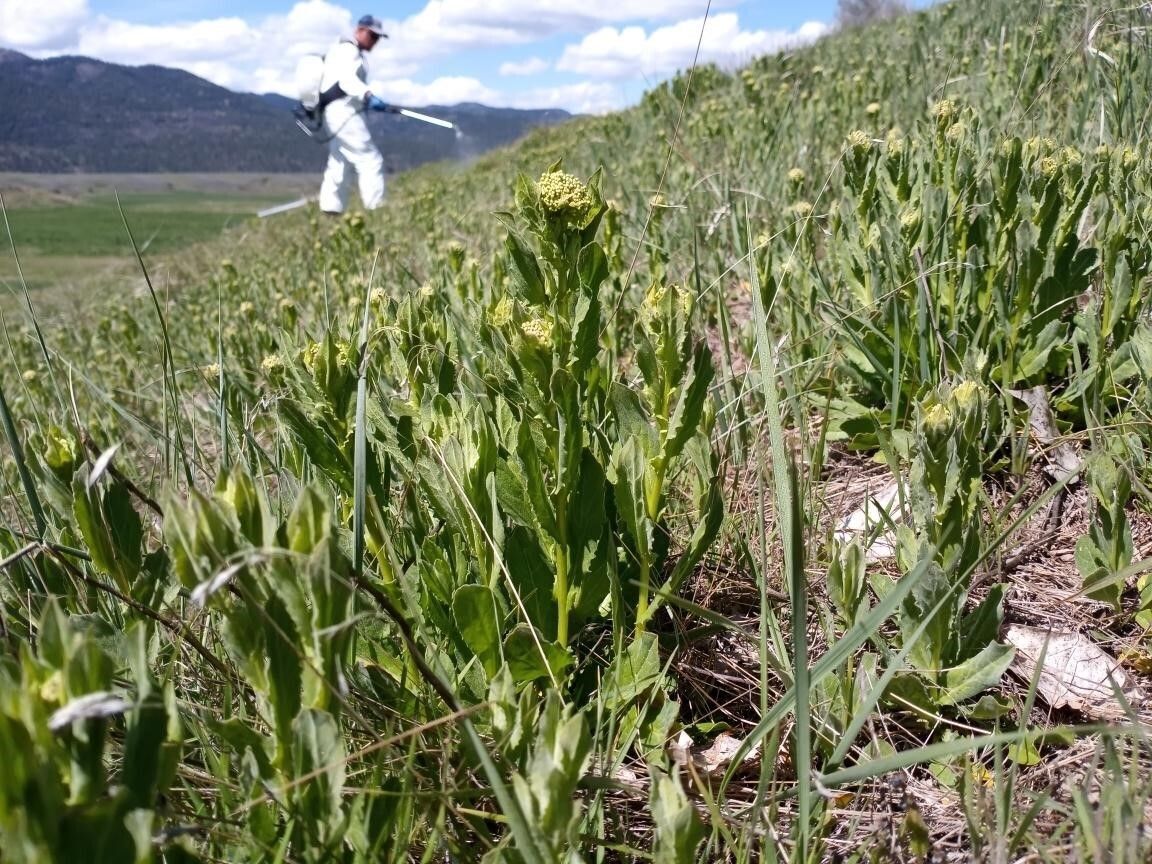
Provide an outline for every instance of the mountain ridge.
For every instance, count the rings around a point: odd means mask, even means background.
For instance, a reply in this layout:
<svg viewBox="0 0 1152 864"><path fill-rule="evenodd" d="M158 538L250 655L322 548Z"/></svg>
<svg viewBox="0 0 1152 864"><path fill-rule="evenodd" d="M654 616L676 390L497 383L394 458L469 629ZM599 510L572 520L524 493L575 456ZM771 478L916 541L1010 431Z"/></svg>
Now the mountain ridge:
<svg viewBox="0 0 1152 864"><path fill-rule="evenodd" d="M0 171L48 173L75 172L249 172L282 173L322 170L328 150L299 131L290 112L296 101L278 94L241 93L215 84L186 71L157 65L128 66L80 56L58 56L39 60L10 49L0 49L0 88L5 94L5 112L0 113ZM514 141L534 127L562 122L572 116L561 109L520 110L465 103L453 106L412 107L457 123L462 135L393 115L369 115L369 125L384 154L387 171L394 173L431 161L468 158Z"/></svg>

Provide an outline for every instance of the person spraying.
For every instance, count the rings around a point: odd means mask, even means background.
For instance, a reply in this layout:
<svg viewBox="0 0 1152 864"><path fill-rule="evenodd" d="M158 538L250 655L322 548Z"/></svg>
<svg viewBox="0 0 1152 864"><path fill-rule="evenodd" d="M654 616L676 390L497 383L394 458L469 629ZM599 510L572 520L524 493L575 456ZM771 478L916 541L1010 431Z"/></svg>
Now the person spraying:
<svg viewBox="0 0 1152 864"><path fill-rule="evenodd" d="M456 129L453 123L405 108L389 105L369 91L365 57L385 35L381 21L371 15L364 15L358 22L352 37L341 39L326 55L308 54L301 58L296 68L296 85L299 101L293 111L298 128L317 142L327 143L329 154L318 198L320 210L333 216L344 212L355 174L364 208L371 210L382 205L386 191L383 158L371 137L364 115L369 110L390 112L449 129ZM312 199L303 199L258 211L260 218L306 206Z"/></svg>
<svg viewBox="0 0 1152 864"><path fill-rule="evenodd" d="M320 88L323 126L328 139L329 154L319 194L319 207L323 212L335 215L343 212L347 204L353 173L357 180L364 209L372 210L382 205L386 192L383 157L373 141L364 117L364 110L388 111L391 107L369 91L365 53L372 51L381 38L387 38L380 20L369 14L359 19L352 38L341 39L324 57Z"/></svg>

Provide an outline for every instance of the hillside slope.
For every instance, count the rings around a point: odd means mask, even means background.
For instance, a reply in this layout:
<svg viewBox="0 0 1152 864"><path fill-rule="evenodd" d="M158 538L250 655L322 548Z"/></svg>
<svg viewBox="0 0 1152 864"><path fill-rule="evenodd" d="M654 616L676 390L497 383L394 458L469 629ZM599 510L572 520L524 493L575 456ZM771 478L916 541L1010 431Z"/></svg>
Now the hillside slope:
<svg viewBox="0 0 1152 864"><path fill-rule="evenodd" d="M1152 860L1152 661L1152 159L1143 141L1151 118L1152 40L1143 9L1089 0L961 0L754 62L736 74L700 67L653 90L634 110L541 130L468 166L427 166L399 177L386 207L333 220L308 209L240 228L138 291L101 299L54 326L10 324L0 388L15 459L3 462L2 633L22 662L0 664L0 745L13 764L0 778L0 840L34 860L73 860L90 835L120 857L209 860L545 862L1107 862Z"/></svg>

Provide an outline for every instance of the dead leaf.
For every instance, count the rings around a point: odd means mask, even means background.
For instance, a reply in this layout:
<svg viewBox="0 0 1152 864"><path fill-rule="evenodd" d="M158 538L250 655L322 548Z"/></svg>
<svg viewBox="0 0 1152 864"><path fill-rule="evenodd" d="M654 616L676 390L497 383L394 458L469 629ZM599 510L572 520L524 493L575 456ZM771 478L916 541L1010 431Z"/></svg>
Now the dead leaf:
<svg viewBox="0 0 1152 864"><path fill-rule="evenodd" d="M1007 390L1009 394L1025 403L1030 411L1030 426L1042 446L1049 448L1048 455L1051 464L1044 469L1055 482L1060 482L1077 477L1083 469L1083 461L1074 446L1063 438L1056 428L1051 410L1047 391L1044 386L1038 386L1023 390Z"/></svg>
<svg viewBox="0 0 1152 864"><path fill-rule="evenodd" d="M721 777L727 773L734 759L744 742L725 732L720 733L709 746L696 745L687 733L682 731L676 740L669 748L673 760L678 764L685 765L690 762L694 770L704 777L712 778ZM758 764L760 756L760 745L758 744L746 752L738 770L744 771Z"/></svg>
<svg viewBox="0 0 1152 864"><path fill-rule="evenodd" d="M1036 678L1038 665L1043 655L1043 665L1040 669L1037 687L1039 694L1048 705L1056 709L1068 707L1095 719L1114 720L1126 717L1124 707L1114 694L1113 682L1131 704L1138 706L1143 702L1143 694L1117 661L1087 637L1076 633L1052 631L1019 625L1010 625L1005 631L1005 640L1018 650L1011 668L1029 683Z"/></svg>
<svg viewBox="0 0 1152 864"><path fill-rule="evenodd" d="M893 558L896 553L896 540L890 525L901 521L902 515L899 506L900 482L895 480L877 492L868 494L859 508L846 517L835 532L836 539L842 543L848 544L862 538L870 541L865 550L865 561L872 563Z"/></svg>

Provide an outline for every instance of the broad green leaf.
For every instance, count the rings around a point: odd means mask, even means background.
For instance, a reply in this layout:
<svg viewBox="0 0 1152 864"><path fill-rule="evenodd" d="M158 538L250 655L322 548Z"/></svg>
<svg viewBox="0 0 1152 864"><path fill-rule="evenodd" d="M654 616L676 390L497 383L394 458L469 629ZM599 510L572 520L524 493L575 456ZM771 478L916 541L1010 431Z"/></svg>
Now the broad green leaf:
<svg viewBox="0 0 1152 864"><path fill-rule="evenodd" d="M685 793L682 780L677 776L658 773L654 779L651 790L650 809L655 828L655 836L652 861L656 864L693 864L696 860L696 850L706 833L696 809Z"/></svg>
<svg viewBox="0 0 1152 864"><path fill-rule="evenodd" d="M972 613L966 616L961 626L961 656L967 656L997 640L1003 618L1003 605L1005 593L1005 585L995 585L990 590L987 596Z"/></svg>
<svg viewBox="0 0 1152 864"><path fill-rule="evenodd" d="M1015 654L1015 649L1009 646L993 642L974 657L963 663L946 671L943 676L942 686L938 700L941 705L954 705L964 701L998 684L1001 678L1010 665Z"/></svg>
<svg viewBox="0 0 1152 864"><path fill-rule="evenodd" d="M607 707L617 709L627 707L646 695L663 680L658 638L654 634L645 632L640 634L632 641L624 652L615 659L605 680L602 691L602 698Z"/></svg>
<svg viewBox="0 0 1152 864"><path fill-rule="evenodd" d="M542 305L547 303L543 276L534 254L515 233L509 233L506 238L505 245L513 265L513 275L524 299L531 304Z"/></svg>
<svg viewBox="0 0 1152 864"><path fill-rule="evenodd" d="M694 435L702 433L701 423L707 398L714 373L711 350L702 342L694 352L691 369L686 382L680 385L680 394L669 422L664 454L665 461L669 462L679 456L688 440Z"/></svg>
<svg viewBox="0 0 1152 864"><path fill-rule="evenodd" d="M310 777L303 786L295 791L294 797L304 819L334 823L340 815L346 769L346 756L344 744L339 728L334 718L326 712L313 709L304 709L291 725L294 738L295 774L298 778Z"/></svg>
<svg viewBox="0 0 1152 864"><path fill-rule="evenodd" d="M572 661L572 657L562 645L545 640L541 634L528 625L520 624L504 639L503 652L510 671L516 681L524 683L547 677L559 677Z"/></svg>
<svg viewBox="0 0 1152 864"><path fill-rule="evenodd" d="M494 676L502 664L500 632L496 597L486 585L465 585L456 590L452 602L453 614L460 636L478 658L489 677Z"/></svg>
<svg viewBox="0 0 1152 864"><path fill-rule="evenodd" d="M159 787L162 750L167 738L169 718L159 693L142 702L127 717L127 735L125 740L121 781L127 792L128 807L147 808L155 806L157 794L162 791Z"/></svg>
<svg viewBox="0 0 1152 864"><path fill-rule="evenodd" d="M505 565L512 583L528 616L528 622L542 633L555 634L557 625L557 608L553 593L555 569L540 545L541 540L536 533L525 528L515 528L507 533L504 553Z"/></svg>

